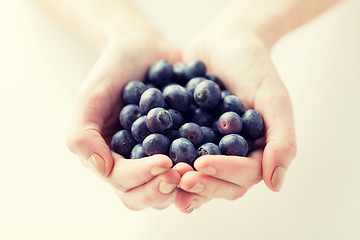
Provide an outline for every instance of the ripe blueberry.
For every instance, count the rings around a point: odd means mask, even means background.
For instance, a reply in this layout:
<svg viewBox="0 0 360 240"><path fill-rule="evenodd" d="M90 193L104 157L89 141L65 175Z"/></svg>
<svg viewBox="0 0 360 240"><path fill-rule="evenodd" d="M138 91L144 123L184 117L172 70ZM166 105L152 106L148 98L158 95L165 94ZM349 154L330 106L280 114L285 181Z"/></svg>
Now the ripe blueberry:
<svg viewBox="0 0 360 240"><path fill-rule="evenodd" d="M161 87L165 85L170 82L173 76L173 70L172 66L168 61L164 60L160 60L150 67L148 74L148 78L149 82L154 84L158 87Z"/></svg>
<svg viewBox="0 0 360 240"><path fill-rule="evenodd" d="M157 107L158 108L154 108L149 111L146 117L146 125L149 130L153 133L161 133L168 129L172 127L172 119L170 113L166 109Z"/></svg>
<svg viewBox="0 0 360 240"><path fill-rule="evenodd" d="M221 99L221 91L220 89L213 81L209 80L204 80L197 85L194 91L193 96L195 101L201 108L210 109L215 108L220 101Z"/></svg>
<svg viewBox="0 0 360 240"><path fill-rule="evenodd" d="M188 165L193 165L193 163L196 158L197 153L196 150L194 146L188 139L184 138L178 138L172 142L170 146L169 155L172 160L174 164L174 165L180 162L184 162L190 164Z"/></svg>
<svg viewBox="0 0 360 240"><path fill-rule="evenodd" d="M161 134L157 133L152 133L154 134L151 134L145 138L142 144L144 150L147 155L150 156L156 154L168 154L170 143L169 139L165 136Z"/></svg>
<svg viewBox="0 0 360 240"><path fill-rule="evenodd" d="M129 105L124 106L120 112L119 117L120 123L123 128L127 130L130 130L133 123L137 118L141 116L141 111L139 107L137 105L133 104L129 104Z"/></svg>
<svg viewBox="0 0 360 240"><path fill-rule="evenodd" d="M164 107L165 105L165 101L164 101L162 92L159 89L155 88L149 88L141 95L139 103L139 106L142 112L142 113L146 114L147 112L153 108L158 107Z"/></svg>
<svg viewBox="0 0 360 240"><path fill-rule="evenodd" d="M128 157L132 149L136 144L136 142L133 138L131 134L128 130L120 130L114 134L112 138L111 145L112 149L117 153L124 156L124 157Z"/></svg>
<svg viewBox="0 0 360 240"><path fill-rule="evenodd" d="M143 82L137 81L131 81L124 87L123 92L123 98L125 103L130 104L138 104L141 96L142 94L147 88Z"/></svg>
<svg viewBox="0 0 360 240"><path fill-rule="evenodd" d="M246 140L241 136L237 134L229 134L225 136L220 140L219 147L220 149L222 154L226 155L245 156L247 155L248 150L248 146Z"/></svg>
<svg viewBox="0 0 360 240"><path fill-rule="evenodd" d="M242 129L242 122L241 118L237 113L233 112L225 112L220 116L218 120L218 124L217 124L219 132L223 135L234 133L235 134L240 133Z"/></svg>

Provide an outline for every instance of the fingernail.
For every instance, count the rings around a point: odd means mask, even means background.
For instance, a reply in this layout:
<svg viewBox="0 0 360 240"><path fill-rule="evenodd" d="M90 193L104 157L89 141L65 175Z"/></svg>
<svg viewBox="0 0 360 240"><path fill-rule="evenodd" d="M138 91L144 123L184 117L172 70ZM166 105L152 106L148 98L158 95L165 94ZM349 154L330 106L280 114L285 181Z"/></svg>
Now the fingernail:
<svg viewBox="0 0 360 240"><path fill-rule="evenodd" d="M208 175L214 175L216 174L216 170L212 167L205 167L207 168L199 169L200 173L201 172Z"/></svg>
<svg viewBox="0 0 360 240"><path fill-rule="evenodd" d="M159 189L161 193L166 194L170 193L171 192L175 189L177 185L175 184L171 184L164 181L161 181L159 185Z"/></svg>
<svg viewBox="0 0 360 240"><path fill-rule="evenodd" d="M155 176L159 175L167 171L169 169L159 167L155 167L151 169L151 173L154 177Z"/></svg>
<svg viewBox="0 0 360 240"><path fill-rule="evenodd" d="M274 168L271 180L271 182L273 186L275 191L279 192L283 184L286 172L287 171L283 168L279 166L278 166Z"/></svg>
<svg viewBox="0 0 360 240"><path fill-rule="evenodd" d="M88 159L90 167L97 175L104 176L105 170L105 162L98 154L94 153Z"/></svg>
<svg viewBox="0 0 360 240"><path fill-rule="evenodd" d="M194 199L190 204L185 210L188 211L190 210L193 211L197 203L196 199L195 201Z"/></svg>
<svg viewBox="0 0 360 240"><path fill-rule="evenodd" d="M192 188L188 190L188 191L196 193L199 193L203 191L205 187L204 186L204 185L200 183L196 183Z"/></svg>

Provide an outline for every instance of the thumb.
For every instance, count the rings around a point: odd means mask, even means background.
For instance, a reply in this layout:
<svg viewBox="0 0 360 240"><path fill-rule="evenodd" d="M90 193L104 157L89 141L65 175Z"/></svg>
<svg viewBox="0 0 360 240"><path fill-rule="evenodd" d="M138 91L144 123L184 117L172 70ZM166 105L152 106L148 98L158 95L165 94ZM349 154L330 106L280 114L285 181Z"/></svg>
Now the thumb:
<svg viewBox="0 0 360 240"><path fill-rule="evenodd" d="M274 78L264 80L262 85L255 100L255 107L263 115L266 131L266 145L264 151L262 165L262 173L265 184L272 190L277 192L281 189L285 176L287 170L296 153L296 144L292 108L290 98L286 89L280 79L277 76Z"/></svg>
<svg viewBox="0 0 360 240"><path fill-rule="evenodd" d="M77 155L78 155L85 165L92 169L96 174L103 177L107 177L110 173L112 169L113 165L113 160L110 148L109 148L104 139L100 133L98 126L94 125L87 125L72 133L67 140L67 144L70 150Z"/></svg>

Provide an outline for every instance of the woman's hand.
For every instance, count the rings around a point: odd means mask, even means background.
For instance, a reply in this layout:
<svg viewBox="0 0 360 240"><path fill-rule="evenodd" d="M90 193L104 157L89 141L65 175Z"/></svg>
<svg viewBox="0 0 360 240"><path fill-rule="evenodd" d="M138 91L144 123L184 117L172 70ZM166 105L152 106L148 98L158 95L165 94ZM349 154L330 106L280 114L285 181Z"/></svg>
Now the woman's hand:
<svg viewBox="0 0 360 240"><path fill-rule="evenodd" d="M254 34L250 32L239 33L226 29L217 30L213 28L202 33L183 51L183 58L185 62L194 59L202 60L208 68L208 72L213 73L219 77L227 88L241 99L246 109L253 108L262 114L265 125L265 147L255 150L247 157L225 156L204 156L195 161L196 171L187 171L182 177L179 185L183 192L177 196L175 202L180 209L184 211L184 206L189 205L189 201L196 201L200 197L215 198L236 199L244 195L249 188L263 179L266 185L273 191L279 191L283 183L286 171L296 153L296 146L292 108L288 92L277 73L269 55L269 51L265 44Z"/></svg>
<svg viewBox="0 0 360 240"><path fill-rule="evenodd" d="M90 74L84 83L77 98L73 122L74 130L68 140L68 145L71 151L78 155L84 164L95 171L100 177L114 186L120 198L126 206L132 209L140 209L148 207L163 208L170 204L169 199L180 180L180 176L175 170L171 169L172 165L171 159L163 155L156 155L137 161L128 160L119 155L112 152L109 146L113 135L119 128L118 116L123 104L121 96L123 87L131 80L143 80L149 67L157 60L166 59L172 62L178 61L180 55L178 50L171 45L160 35L154 35L152 31L148 34L142 33L124 34L109 41Z"/></svg>

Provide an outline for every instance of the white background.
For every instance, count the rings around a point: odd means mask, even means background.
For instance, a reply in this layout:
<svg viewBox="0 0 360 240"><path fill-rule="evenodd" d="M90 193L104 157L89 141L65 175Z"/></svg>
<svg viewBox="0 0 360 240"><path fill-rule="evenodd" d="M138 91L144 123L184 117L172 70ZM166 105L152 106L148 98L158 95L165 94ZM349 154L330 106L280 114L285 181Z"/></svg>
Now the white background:
<svg viewBox="0 0 360 240"><path fill-rule="evenodd" d="M116 197L111 188L82 166L75 156L67 150L65 143L73 100L77 90L96 60L96 55L79 41L57 25L45 14L26 0L0 1L0 208L0 239L184 239L360 239L360 159L358 155L360 130L360 59L360 0L348 1L337 6L310 23L289 34L276 45L273 51L273 60L292 97L295 113L298 148L298 155L289 170L281 193L270 192L262 182L249 191L243 198L236 201L214 200L189 215L182 214L174 207L161 211L149 209L138 212L127 210ZM183 44L187 38L198 31L221 5L220 1L193 1L137 0L148 15L176 44Z"/></svg>

